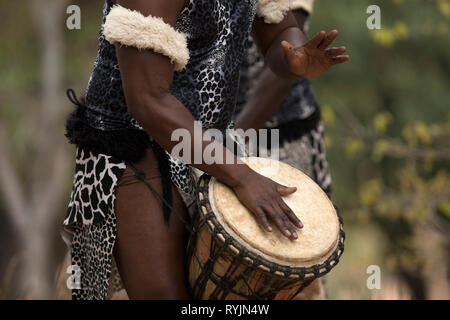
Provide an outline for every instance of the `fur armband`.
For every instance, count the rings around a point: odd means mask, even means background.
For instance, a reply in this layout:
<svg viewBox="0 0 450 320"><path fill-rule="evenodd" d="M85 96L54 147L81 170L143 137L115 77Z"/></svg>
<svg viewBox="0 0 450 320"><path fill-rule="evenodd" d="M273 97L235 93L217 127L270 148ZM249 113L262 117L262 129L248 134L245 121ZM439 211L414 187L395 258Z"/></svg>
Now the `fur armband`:
<svg viewBox="0 0 450 320"><path fill-rule="evenodd" d="M179 32L160 18L151 16L145 16L139 12L135 11L116 5L111 10L107 17L103 27L104 38L112 44L117 43L127 46L134 47L140 50L152 50L157 53L167 56L175 66L175 71L180 71L185 67L189 59L189 52L185 35Z"/></svg>
<svg viewBox="0 0 450 320"><path fill-rule="evenodd" d="M264 18L264 22L271 24L275 23L280 23L284 18L286 14L290 9L290 5L292 0L259 0L257 8L257 15L262 18Z"/></svg>

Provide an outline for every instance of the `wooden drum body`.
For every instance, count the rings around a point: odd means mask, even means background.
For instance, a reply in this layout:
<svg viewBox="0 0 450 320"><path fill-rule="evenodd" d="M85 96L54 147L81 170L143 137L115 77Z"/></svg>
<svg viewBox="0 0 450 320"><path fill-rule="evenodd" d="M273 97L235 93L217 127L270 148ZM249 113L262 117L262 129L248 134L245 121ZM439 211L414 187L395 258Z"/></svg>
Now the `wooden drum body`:
<svg viewBox="0 0 450 320"><path fill-rule="evenodd" d="M195 232L189 240L187 271L192 297L196 299L246 299L292 299L311 282L327 273L337 264L342 253L345 235L342 228L342 220L329 199L316 183L300 171L275 160L260 158L244 158L243 160L255 171L283 185L297 187L297 193L283 198L304 224L304 228L297 230L298 239L294 241L286 238L273 226L273 232L268 233L260 227L253 215L240 203L232 190L208 175L204 175L199 179L198 200L199 213L194 217L193 225Z"/></svg>

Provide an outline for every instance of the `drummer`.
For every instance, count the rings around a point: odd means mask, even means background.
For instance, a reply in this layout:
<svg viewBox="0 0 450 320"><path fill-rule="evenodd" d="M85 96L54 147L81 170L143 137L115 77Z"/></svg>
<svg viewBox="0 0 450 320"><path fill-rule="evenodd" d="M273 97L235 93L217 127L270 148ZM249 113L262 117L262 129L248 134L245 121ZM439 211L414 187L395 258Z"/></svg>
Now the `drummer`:
<svg viewBox="0 0 450 320"><path fill-rule="evenodd" d="M81 285L72 291L73 299L106 299L113 256L130 299L182 299L188 297L184 271L184 226L181 220L187 220L186 208L193 196L193 178L189 165L168 157L164 150L170 151L176 143L170 139L175 129L185 128L194 136L194 120L200 120L204 127L225 130L230 124L239 75L239 66L245 53L247 39L252 28L256 42L265 54L266 62L280 76L291 78L310 78L318 76L334 65L348 60L343 48L327 48L337 36L337 32L321 32L308 42L292 14L288 13L288 0L261 0L258 6L256 0L235 2L231 5L228 0L117 0L107 0L104 9L104 26L100 35L99 54L87 88L85 101L80 102L71 94L71 100L79 106L68 121L67 130L70 141L78 146L74 186L65 225L70 234L68 241L71 246L72 263L81 269ZM282 196L292 194L296 189L280 185L234 160L233 164L195 164L197 168L212 175L233 189L240 200L257 218L267 232L272 230L271 222L287 237L293 240L297 238L295 227L302 227L301 222L283 201ZM161 192L171 205L162 205L159 197L148 189ZM180 219L171 219L171 214L181 214ZM202 143L203 149L216 142Z"/></svg>

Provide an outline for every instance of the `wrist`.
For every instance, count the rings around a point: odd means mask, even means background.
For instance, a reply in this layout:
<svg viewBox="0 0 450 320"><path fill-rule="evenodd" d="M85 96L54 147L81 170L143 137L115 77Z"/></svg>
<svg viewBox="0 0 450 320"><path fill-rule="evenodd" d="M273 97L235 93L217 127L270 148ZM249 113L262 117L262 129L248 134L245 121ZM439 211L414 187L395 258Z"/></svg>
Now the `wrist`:
<svg viewBox="0 0 450 320"><path fill-rule="evenodd" d="M252 171L248 165L243 163L239 163L241 164L237 164L233 165L228 176L228 182L225 182L229 187L234 189L241 186L246 181L248 177L252 172Z"/></svg>

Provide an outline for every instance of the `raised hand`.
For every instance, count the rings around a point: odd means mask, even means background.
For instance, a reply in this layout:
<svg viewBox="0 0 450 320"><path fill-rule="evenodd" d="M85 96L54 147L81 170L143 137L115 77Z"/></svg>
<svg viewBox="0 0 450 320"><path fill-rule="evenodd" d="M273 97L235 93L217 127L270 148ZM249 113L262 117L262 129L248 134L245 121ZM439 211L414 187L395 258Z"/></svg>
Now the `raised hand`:
<svg viewBox="0 0 450 320"><path fill-rule="evenodd" d="M327 35L325 31L321 31L303 46L295 48L287 41L283 41L281 44L286 55L287 62L292 73L303 78L313 78L319 76L334 65L343 63L349 60L349 55L343 55L346 51L346 46L329 48L327 47L338 37L338 30L333 30Z"/></svg>

